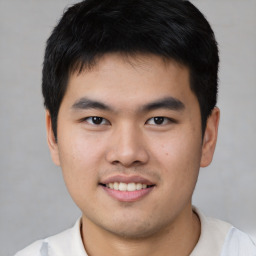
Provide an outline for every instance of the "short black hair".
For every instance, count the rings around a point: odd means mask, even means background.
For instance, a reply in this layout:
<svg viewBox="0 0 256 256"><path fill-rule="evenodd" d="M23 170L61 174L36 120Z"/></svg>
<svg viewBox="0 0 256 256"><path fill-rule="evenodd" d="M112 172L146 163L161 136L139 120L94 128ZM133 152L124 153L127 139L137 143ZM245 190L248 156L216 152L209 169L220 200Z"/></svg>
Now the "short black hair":
<svg viewBox="0 0 256 256"><path fill-rule="evenodd" d="M143 54L154 54L177 62L188 67L190 74L190 86L197 98L200 106L203 135L207 120L216 104L218 87L218 66L219 62L218 49L213 30L206 19L200 11L188 1L177 0L85 0L67 9L47 41L43 67L42 88L45 107L49 110L52 121L52 129L57 139L57 120L59 108L66 90L69 76L74 71L81 72L83 69L93 67L97 59L108 53L118 53L130 55Z"/></svg>

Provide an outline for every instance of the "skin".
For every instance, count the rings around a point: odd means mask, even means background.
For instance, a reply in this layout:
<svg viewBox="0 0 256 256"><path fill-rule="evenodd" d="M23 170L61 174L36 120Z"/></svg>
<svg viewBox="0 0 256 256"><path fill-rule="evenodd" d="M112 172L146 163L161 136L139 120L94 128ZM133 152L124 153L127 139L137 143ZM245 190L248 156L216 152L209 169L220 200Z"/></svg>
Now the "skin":
<svg viewBox="0 0 256 256"><path fill-rule="evenodd" d="M202 141L200 108L198 101L189 84L189 69L172 61L163 61L160 57L152 55L139 55L127 58L117 54L110 54L102 57L93 68L78 74L74 72L70 77L67 89L59 110L57 129L58 142L56 142L52 131L50 113L46 111L46 121L48 136L48 142L54 164L61 166L65 182L72 197L82 212L82 237L88 255L167 255L184 256L190 254L198 241L200 234L200 221L192 209L191 200L200 168L209 165L212 159L216 143L219 117L219 109L215 108L208 120L206 129ZM100 183L109 178L118 175L126 178L136 176L149 180L154 186L145 196L131 202L118 200L109 195ZM182 103L183 107L165 106L161 104L153 109L148 107L156 102L161 102L167 98L173 98ZM104 105L106 109L76 103L85 98ZM101 123L96 125L92 121L91 116L103 117ZM156 123L154 117L165 117L162 123Z"/></svg>

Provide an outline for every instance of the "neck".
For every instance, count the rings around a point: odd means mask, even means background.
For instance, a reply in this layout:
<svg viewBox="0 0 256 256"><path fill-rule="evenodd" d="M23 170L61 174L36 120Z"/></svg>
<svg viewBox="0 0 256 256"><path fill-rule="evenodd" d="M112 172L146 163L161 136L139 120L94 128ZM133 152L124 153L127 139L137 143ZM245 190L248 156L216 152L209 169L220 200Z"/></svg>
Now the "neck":
<svg viewBox="0 0 256 256"><path fill-rule="evenodd" d="M188 210L185 211L171 224L150 236L146 237L133 239L121 237L117 235L104 230L93 223L85 217L81 220L83 221L82 234L84 245L89 256L101 256L105 255L122 256L126 256L130 255L137 256L145 255L158 256L162 256L166 255L173 256L188 256L193 250L198 241L200 234L200 222L198 217L192 210L191 205Z"/></svg>

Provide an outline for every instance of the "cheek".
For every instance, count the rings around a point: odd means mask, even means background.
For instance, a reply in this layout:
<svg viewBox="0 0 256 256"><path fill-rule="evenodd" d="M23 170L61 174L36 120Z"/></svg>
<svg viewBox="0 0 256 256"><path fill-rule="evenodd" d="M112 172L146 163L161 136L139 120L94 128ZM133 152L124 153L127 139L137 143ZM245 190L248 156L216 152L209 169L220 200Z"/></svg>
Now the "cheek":
<svg viewBox="0 0 256 256"><path fill-rule="evenodd" d="M59 137L63 139L59 143L59 147L60 161L64 179L69 191L70 191L71 195L84 191L88 189L95 189L98 181L98 175L103 156L103 147L100 138L92 138L92 136L85 136L80 133L70 133L65 136Z"/></svg>
<svg viewBox="0 0 256 256"><path fill-rule="evenodd" d="M104 139L101 135L96 136L93 134L82 132L84 131L76 130L74 132L70 132L61 137L62 139L59 146L60 152L61 165L65 167L66 163L67 165L73 164L72 168L77 169L81 165L90 165L90 163L97 163L102 156L104 149Z"/></svg>
<svg viewBox="0 0 256 256"><path fill-rule="evenodd" d="M178 133L168 137L163 138L163 140L159 140L159 137L153 142L150 143L155 146L153 147L154 152L153 154L162 162L178 163L180 164L184 163L185 164L190 161L194 162L198 162L200 160L201 152L201 142L200 138L196 135L186 136L185 137L183 133L180 137Z"/></svg>
<svg viewBox="0 0 256 256"><path fill-rule="evenodd" d="M176 136L171 136L163 141L159 141L155 147L153 155L155 156L156 165L161 166L162 175L169 181L169 185L180 188L185 187L185 183L188 187L193 187L196 181L198 173L200 167L201 151L201 144L200 137L195 134L194 137L191 133L189 136L184 136L183 132L181 137L177 132Z"/></svg>

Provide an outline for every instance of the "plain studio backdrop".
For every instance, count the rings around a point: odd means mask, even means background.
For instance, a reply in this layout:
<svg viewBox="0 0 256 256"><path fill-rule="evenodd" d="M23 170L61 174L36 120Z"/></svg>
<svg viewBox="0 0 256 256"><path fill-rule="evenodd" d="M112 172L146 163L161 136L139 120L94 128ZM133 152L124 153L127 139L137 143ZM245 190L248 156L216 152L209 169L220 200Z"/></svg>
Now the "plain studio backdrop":
<svg viewBox="0 0 256 256"><path fill-rule="evenodd" d="M59 232L73 225L80 213L68 194L61 176L61 170L53 165L47 148L44 118L44 111L41 93L41 72L45 43L50 33L63 12L64 8L72 5L75 1L61 0L11 0L0 0L0 145L0 255L11 256L18 250L36 240ZM256 238L256 135L256 28L256 0L194 0L193 3L204 13L215 31L220 50L220 85L218 105L221 110L221 117L218 142L214 160L210 167L202 169L193 199L193 204L200 208L206 215L217 217L227 221Z"/></svg>

